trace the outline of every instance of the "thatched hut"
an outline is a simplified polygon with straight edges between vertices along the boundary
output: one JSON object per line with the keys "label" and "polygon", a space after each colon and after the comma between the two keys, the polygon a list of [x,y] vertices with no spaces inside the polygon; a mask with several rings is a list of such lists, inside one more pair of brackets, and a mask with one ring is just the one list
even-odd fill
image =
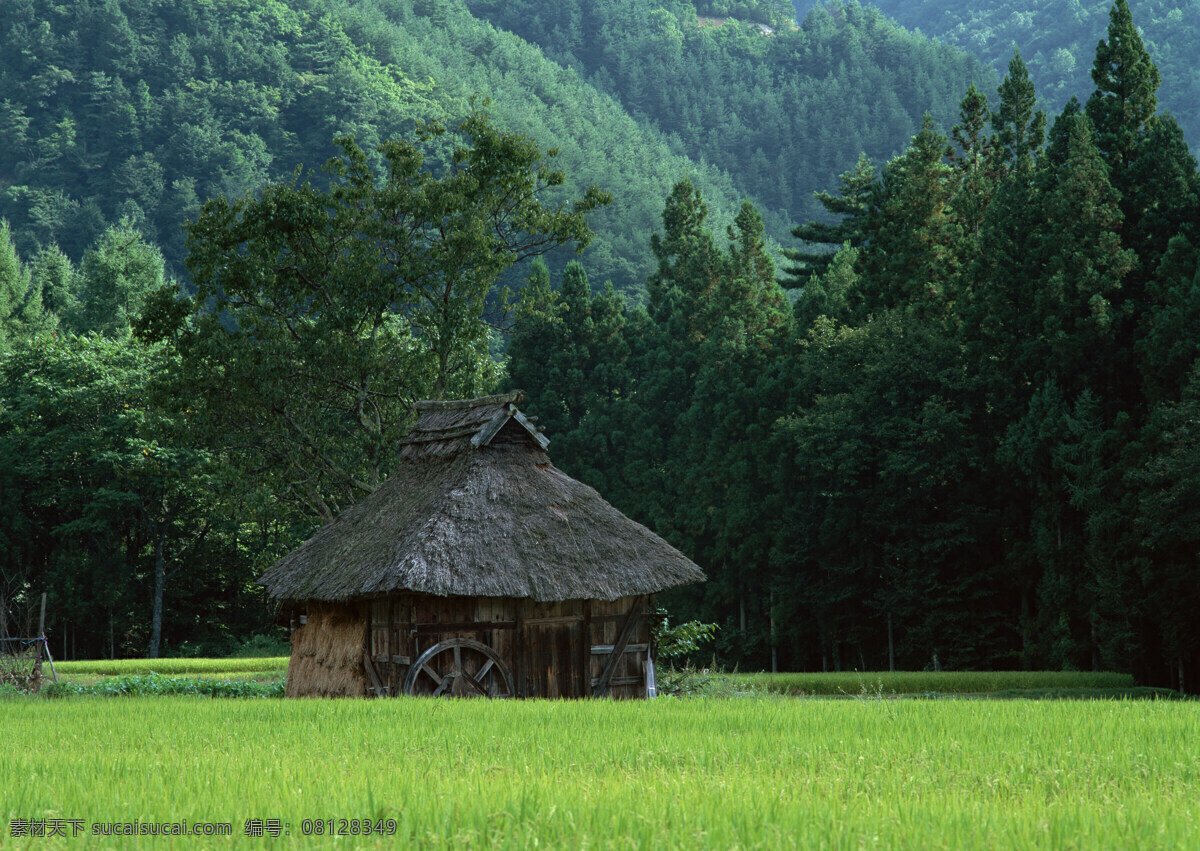
{"label": "thatched hut", "polygon": [[521,393],[468,400],[418,403],[416,425],[403,441],[398,467],[378,490],[350,508],[269,569],[260,579],[293,627],[288,696],[434,694],[534,697],[645,696],[653,686],[652,645],[649,616],[656,591],[705,579],[699,568],[658,536],[618,512],[593,489],[566,476],[549,462],[546,438],[517,408]]}

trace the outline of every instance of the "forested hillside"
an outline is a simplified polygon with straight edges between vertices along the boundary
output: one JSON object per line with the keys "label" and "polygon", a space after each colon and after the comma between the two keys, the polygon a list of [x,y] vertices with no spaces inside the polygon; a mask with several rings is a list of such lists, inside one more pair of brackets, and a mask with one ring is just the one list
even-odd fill
{"label": "forested hillside", "polygon": [[[182,224],[209,196],[237,196],[291,171],[298,162],[316,168],[331,154],[334,135],[353,132],[367,149],[429,117],[464,115],[469,96],[482,92],[499,122],[556,149],[572,190],[595,184],[617,191],[617,203],[597,219],[597,237],[585,262],[597,280],[612,279],[621,290],[639,288],[650,268],[643,235],[653,226],[656,205],[680,174],[687,173],[703,188],[718,220],[731,221],[740,195],[757,199],[773,236],[785,240],[789,220],[816,214],[812,192],[831,183],[861,149],[884,160],[915,130],[925,110],[946,120],[963,85],[987,77],[966,55],[903,32],[876,13],[852,5],[819,11],[799,30],[785,23],[770,37],[738,19],[700,18],[687,2],[654,9],[646,0],[593,4],[551,4],[538,13],[522,4],[473,4],[473,11],[495,21],[492,27],[458,3],[391,0],[206,5],[29,1],[13,4],[0,40],[0,172],[5,184],[0,206],[24,255],[55,243],[76,261],[107,226],[128,215],[163,252],[170,271],[182,273]],[[752,5],[739,11],[767,18],[780,12]]]}
{"label": "forested hillside", "polygon": [[966,54],[900,28],[873,9],[838,1],[814,10],[798,27],[782,14],[784,3],[692,3],[681,0],[566,0],[557,4],[528,0],[466,0],[474,13],[542,47],[550,57],[581,72],[596,88],[617,98],[631,114],[666,134],[676,150],[721,167],[769,214],[776,209],[797,220],[820,213],[812,193],[833,183],[862,150],[879,162],[892,157],[920,126],[921,116],[928,111],[943,122],[952,118],[960,92],[971,82],[992,87],[1000,78]]}
{"label": "forested hillside", "polygon": [[1036,107],[1035,83],[1018,56],[997,92],[967,88],[949,132],[930,120],[881,171],[862,160],[824,200],[842,221],[802,230],[844,246],[823,272],[807,275],[793,310],[786,309],[753,207],[743,207],[728,246],[710,228],[702,193],[685,180],[669,196],[652,248],[659,263],[642,309],[607,291],[591,298],[582,267],[569,267],[555,292],[545,271],[533,283],[546,309],[521,321],[514,336],[510,377],[533,394],[529,407],[554,432],[556,461],[677,544],[709,572],[708,584],[673,595],[675,609],[722,624],[717,653],[748,668],[839,669],[1004,667],[1129,670],[1149,681],[1193,691],[1200,672],[1200,631],[1193,611],[1200,596],[1200,473],[1196,425],[1200,384],[1200,174],[1175,120],[1157,113],[1158,72],[1142,45],[1124,0],[1117,0],[1094,60],[1098,83],[1083,105],[1074,100],[1050,122]]}
{"label": "forested hillside", "polygon": [[[655,208],[680,173],[693,173],[728,219],[745,190],[711,167],[673,150],[656,130],[637,124],[612,100],[520,39],[476,20],[457,4],[414,4],[406,0],[367,2],[164,3],[24,0],[6,5],[0,40],[0,216],[8,219],[20,252],[31,259],[40,248],[57,244],[75,263],[108,226],[126,217],[162,250],[170,271],[183,274],[183,224],[211,196],[237,197],[289,172],[299,163],[315,169],[336,153],[333,136],[351,132],[369,152],[384,139],[411,132],[419,120],[465,115],[472,94],[488,95],[497,121],[560,150],[559,162],[573,191],[594,184],[620,190],[618,203],[603,215],[588,263],[596,275],[626,289],[640,286],[648,268],[644,234],[654,225]],[[786,234],[785,222],[777,219],[776,232]]]}
{"label": "forested hillside", "polygon": [[[1109,4],[1103,0],[1028,0],[962,3],[949,0],[875,0],[872,4],[903,25],[970,51],[993,67],[1001,70],[1018,47],[1039,87],[1039,95],[1054,109],[1060,109],[1072,95],[1084,100],[1093,87],[1090,72],[1096,44],[1104,36]],[[1195,0],[1133,0],[1130,6],[1146,49],[1163,73],[1164,83],[1159,95],[1161,105],[1177,117],[1193,147],[1200,145],[1200,69],[1195,61],[1200,52],[1200,3]]]}

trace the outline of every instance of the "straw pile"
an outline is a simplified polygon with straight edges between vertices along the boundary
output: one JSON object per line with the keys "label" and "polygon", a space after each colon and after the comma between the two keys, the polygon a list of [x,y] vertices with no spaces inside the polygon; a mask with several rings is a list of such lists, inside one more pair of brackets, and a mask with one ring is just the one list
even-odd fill
{"label": "straw pile", "polygon": [[308,621],[293,632],[291,658],[288,670],[286,693],[287,697],[306,697],[363,696],[367,688],[363,654],[366,643],[366,620],[350,606],[314,603],[309,606]]}

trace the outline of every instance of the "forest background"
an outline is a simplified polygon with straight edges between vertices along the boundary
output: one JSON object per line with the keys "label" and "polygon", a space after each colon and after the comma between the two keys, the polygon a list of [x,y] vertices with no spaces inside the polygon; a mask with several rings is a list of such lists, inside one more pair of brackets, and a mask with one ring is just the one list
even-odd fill
{"label": "forest background", "polygon": [[18,620],[34,594],[50,592],[50,630],[68,657],[220,653],[270,629],[270,611],[253,581],[261,569],[386,476],[414,399],[522,386],[551,438],[555,463],[682,548],[709,572],[708,584],[663,597],[676,616],[721,623],[716,658],[746,668],[1106,668],[1182,689],[1200,677],[1200,630],[1190,612],[1199,596],[1200,476],[1196,451],[1199,182],[1195,163],[1198,11],[1191,3],[1053,3],[818,5],[802,14],[775,2],[395,0],[190,3],[140,0],[3,0],[0,44],[0,609]]}

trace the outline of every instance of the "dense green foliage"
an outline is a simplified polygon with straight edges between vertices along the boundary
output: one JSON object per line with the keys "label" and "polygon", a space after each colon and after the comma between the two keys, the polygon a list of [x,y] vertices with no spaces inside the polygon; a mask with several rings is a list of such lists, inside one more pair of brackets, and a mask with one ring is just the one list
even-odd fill
{"label": "dense green foliage", "polygon": [[[0,361],[0,453],[3,508],[0,533],[4,541],[2,597],[19,599],[31,580],[51,593],[57,635],[64,643],[69,637],[90,654],[160,651],[164,619],[171,623],[170,639],[216,640],[213,630],[241,632],[261,619],[244,611],[253,568],[238,539],[249,530],[217,512],[215,460],[203,447],[181,437],[186,413],[159,408],[149,402],[151,384],[164,378],[173,363],[167,347],[141,343],[126,332],[113,337],[89,334],[36,335],[13,346]],[[222,623],[205,623],[204,610],[223,611]]]}
{"label": "dense green foliage", "polygon": [[56,245],[77,263],[108,225],[126,218],[163,252],[169,269],[182,276],[186,250],[181,225],[209,198],[224,196],[231,200],[291,173],[298,162],[315,168],[335,153],[333,138],[351,133],[379,169],[378,143],[412,132],[418,121],[465,116],[474,93],[490,95],[498,125],[531,136],[542,149],[558,148],[570,191],[580,195],[591,184],[626,190],[625,202],[603,217],[589,263],[594,273],[627,288],[636,286],[647,271],[645,234],[653,225],[656,205],[681,171],[695,174],[712,201],[732,216],[740,193],[729,178],[673,149],[659,131],[638,124],[615,102],[520,39],[474,18],[458,4],[385,0],[357,3],[312,0],[208,3],[82,0],[17,0],[6,5],[0,47],[0,218],[7,218],[24,258]]}
{"label": "dense green foliage", "polygon": [[744,688],[797,696],[835,696],[878,699],[900,696],[920,696],[1013,693],[1053,690],[1079,692],[1124,689],[1133,690],[1136,681],[1127,673],[1062,671],[869,672],[771,674],[767,673],[731,674],[733,681]]}
{"label": "dense green foliage", "polygon": [[[672,596],[678,614],[724,624],[715,649],[725,662],[790,669],[993,668],[1121,670],[1151,683],[1190,689],[1200,671],[1200,633],[1191,614],[1200,586],[1196,562],[1194,413],[1200,337],[1190,320],[1200,309],[1200,176],[1174,119],[1156,113],[1158,79],[1123,0],[1117,0],[1095,62],[1096,89],[1084,107],[1071,101],[1046,133],[1025,65],[1016,56],[993,106],[975,86],[968,89],[949,138],[928,117],[906,151],[875,174],[862,162],[823,203],[845,217],[840,225],[796,229],[810,240],[847,242],[832,262],[792,270],[802,289],[790,314],[784,310],[746,208],[722,250],[707,227],[702,196],[684,180],[667,199],[661,233],[650,240],[660,268],[648,281],[648,305],[614,315],[607,298],[568,288],[516,328],[509,375],[533,394],[529,407],[565,430],[555,460],[681,547],[709,571],[709,583]],[[595,345],[598,315],[604,315],[604,346]]]}
{"label": "dense green foliage", "polygon": [[[854,161],[855,152],[864,151],[877,161],[890,157],[919,126],[921,114],[927,110],[943,120],[952,118],[959,94],[968,83],[992,84],[994,74],[965,54],[899,28],[877,11],[852,2],[820,5],[797,28],[775,3],[692,3],[685,0],[566,0],[554,3],[529,0],[468,0],[467,5],[478,15],[542,47],[549,57],[576,69],[600,91],[614,95],[631,114],[665,133],[677,150],[720,167],[769,214],[782,210],[791,219],[810,218],[820,212],[811,195],[827,186]],[[765,33],[757,22],[772,22],[775,30]]]}
{"label": "dense green foliage", "polygon": [[174,696],[230,697],[239,698],[280,698],[284,696],[284,682],[260,683],[244,679],[216,679],[167,676],[152,671],[146,674],[110,677],[93,684],[83,684],[68,682],[52,683],[43,686],[42,693],[44,697],[55,698],[83,695],[110,697]]}
{"label": "dense green foliage", "polygon": [[153,672],[164,675],[208,675],[219,674],[228,675],[264,673],[268,672],[285,673],[290,659],[286,656],[258,658],[176,658],[61,661],[55,663],[57,672],[68,679],[90,675],[115,676],[141,675]]}
{"label": "dense green foliage", "polygon": [[[0,803],[0,818],[9,831],[14,819],[78,818],[85,822],[227,822],[232,835],[213,840],[185,836],[172,844],[261,849],[265,839],[245,835],[246,820],[279,819],[280,836],[265,841],[280,849],[339,844],[355,847],[491,848],[855,848],[874,845],[890,848],[1188,848],[1200,841],[1200,715],[1194,702],[882,701],[878,700],[434,701],[281,701],[132,697],[113,700],[4,700],[6,748],[0,749],[0,772],[41,781],[21,784]],[[373,834],[328,838],[303,835],[305,818],[337,831],[339,819],[394,820],[394,836]],[[162,847],[172,840],[122,836],[121,847]],[[56,840],[30,839],[35,848]]]}
{"label": "dense green foliage", "polygon": [[581,251],[593,236],[585,217],[612,199],[594,187],[572,201],[555,191],[566,179],[528,138],[495,129],[478,110],[449,132],[439,124],[420,126],[417,141],[454,143],[450,164],[434,173],[415,142],[395,139],[378,148],[386,163],[386,175],[373,174],[365,154],[350,138],[339,139],[344,154],[326,165],[330,186],[325,192],[299,177],[265,187],[258,198],[212,199],[188,227],[188,267],[196,287],[195,297],[183,303],[163,290],[141,329],[145,337],[173,341],[182,361],[167,390],[176,401],[192,397],[212,440],[281,502],[297,502],[324,522],[379,485],[393,465],[416,399],[484,396],[501,372],[487,352],[494,326],[484,319],[498,276],[516,262],[572,242]]}
{"label": "dense green foliage", "polygon": [[[1072,96],[1084,99],[1093,82],[1089,75],[1097,42],[1103,38],[1108,21],[1109,0],[1082,0],[1066,3],[1055,0],[995,0],[985,3],[962,3],[951,0],[873,0],[872,4],[903,25],[970,51],[997,69],[1002,69],[1017,45],[1038,81],[1040,95],[1056,108],[1061,108]],[[1177,117],[1194,146],[1200,138],[1200,71],[1194,59],[1200,51],[1200,4],[1195,0],[1132,0],[1130,6],[1149,54],[1162,71],[1165,82],[1160,95],[1163,105]]]}

